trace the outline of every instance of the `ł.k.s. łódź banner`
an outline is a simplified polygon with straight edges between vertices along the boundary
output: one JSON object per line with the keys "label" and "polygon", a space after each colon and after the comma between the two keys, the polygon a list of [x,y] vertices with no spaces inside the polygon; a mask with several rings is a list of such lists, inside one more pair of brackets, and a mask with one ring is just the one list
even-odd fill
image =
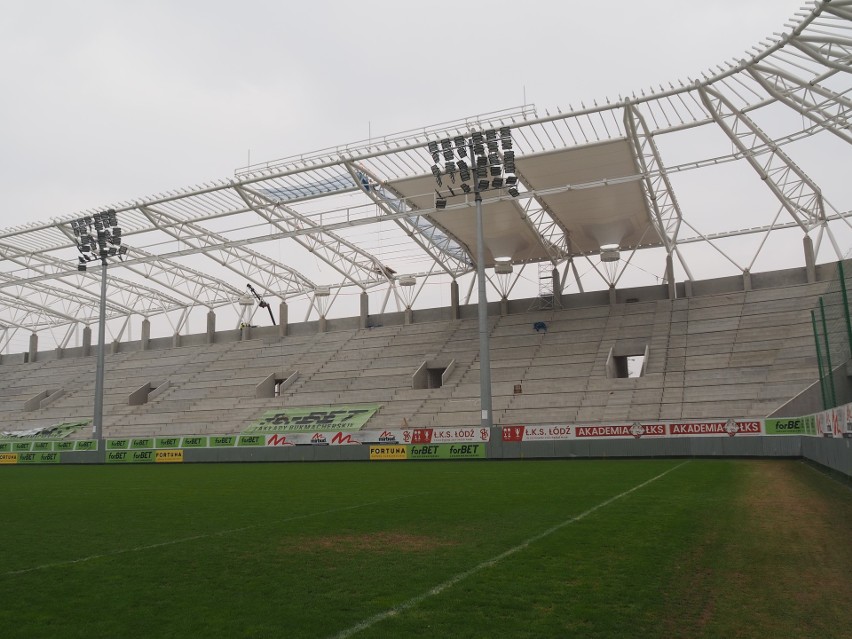
{"label": "\u0142.k.s. \u0142\u00f3d\u017a banner", "polygon": [[379,408],[379,404],[360,404],[358,405],[345,405],[310,407],[296,407],[284,408],[268,411],[258,420],[247,427],[243,434],[262,433],[312,432],[317,431],[348,430],[360,430]]}

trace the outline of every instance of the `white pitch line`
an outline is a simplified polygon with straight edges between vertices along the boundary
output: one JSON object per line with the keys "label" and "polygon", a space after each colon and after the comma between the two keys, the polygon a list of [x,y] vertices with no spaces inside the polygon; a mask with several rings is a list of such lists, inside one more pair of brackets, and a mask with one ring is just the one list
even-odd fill
{"label": "white pitch line", "polygon": [[527,539],[516,546],[463,572],[456,575],[429,590],[406,601],[394,607],[377,614],[335,635],[331,639],[344,639],[369,628],[378,623],[408,610],[429,598],[439,594],[478,572],[495,565],[501,561],[525,549],[534,543],[573,523],[579,521],[598,510],[646,486],[688,463],[687,460],[640,484],[604,501],[593,507],[538,534]]}
{"label": "white pitch line", "polygon": [[0,577],[13,576],[47,569],[72,565],[108,557],[184,543],[217,536],[224,536],[264,526],[283,523],[357,509],[379,504],[405,499],[424,494],[420,492],[416,495],[407,495],[312,513],[305,514],[237,528],[217,531],[146,545],[126,548],[104,553],[92,555],[80,558],[45,564],[28,568],[0,573]]}

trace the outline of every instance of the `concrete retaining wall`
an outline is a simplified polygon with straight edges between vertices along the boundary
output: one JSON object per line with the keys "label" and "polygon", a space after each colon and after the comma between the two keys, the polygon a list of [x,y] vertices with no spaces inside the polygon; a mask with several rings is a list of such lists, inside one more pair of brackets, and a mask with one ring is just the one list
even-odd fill
{"label": "concrete retaining wall", "polygon": [[[621,440],[501,442],[499,429],[495,429],[495,435],[487,446],[488,459],[594,458],[709,457],[805,458],[852,478],[852,439],[821,438],[797,436],[680,438]],[[281,447],[184,449],[184,463],[209,463],[361,461],[369,460],[369,445],[346,446],[303,446]],[[69,464],[91,464],[104,462],[104,451],[62,453],[62,462]]]}

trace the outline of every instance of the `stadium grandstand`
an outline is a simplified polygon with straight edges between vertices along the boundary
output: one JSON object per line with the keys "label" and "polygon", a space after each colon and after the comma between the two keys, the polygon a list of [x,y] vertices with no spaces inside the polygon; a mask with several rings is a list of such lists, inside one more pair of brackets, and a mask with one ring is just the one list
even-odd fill
{"label": "stadium grandstand", "polygon": [[[667,85],[548,113],[526,105],[243,168],[227,179],[132,201],[121,202],[3,231],[0,288],[0,427],[9,438],[60,437],[68,442],[91,441],[94,404],[97,440],[124,442],[114,448],[186,451],[187,459],[361,458],[357,447],[329,446],[322,452],[309,444],[454,442],[486,445],[489,456],[698,454],[805,455],[852,474],[847,421],[849,340],[844,259],[852,243],[852,1],[813,2],[777,33],[740,58]],[[286,439],[300,446],[275,455]],[[795,437],[775,437],[787,422]],[[236,456],[242,441],[251,452]]]}

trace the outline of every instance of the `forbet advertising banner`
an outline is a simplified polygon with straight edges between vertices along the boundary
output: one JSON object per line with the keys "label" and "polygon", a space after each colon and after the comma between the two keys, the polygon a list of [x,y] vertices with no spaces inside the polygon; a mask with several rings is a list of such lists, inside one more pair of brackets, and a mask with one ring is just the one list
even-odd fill
{"label": "forbet advertising banner", "polygon": [[54,452],[50,452],[46,453],[42,452],[27,452],[23,453],[0,453],[0,464],[56,464],[60,463],[60,453]]}
{"label": "forbet advertising banner", "polygon": [[25,452],[61,452],[84,451],[92,451],[97,450],[97,440],[72,440],[50,441],[46,440],[16,441],[0,441],[0,453]]}
{"label": "forbet advertising banner", "polygon": [[0,431],[0,438],[5,439],[46,439],[55,440],[65,438],[71,434],[89,424],[91,420],[77,420],[79,421],[65,422],[50,426],[20,431]]}
{"label": "forbet advertising banner", "polygon": [[249,434],[254,433],[278,433],[347,430],[360,430],[379,408],[380,404],[361,404],[357,405],[322,406],[318,407],[298,407],[284,408],[268,411],[258,420],[250,425],[243,433]]}
{"label": "forbet advertising banner", "polygon": [[769,418],[765,420],[765,431],[767,435],[813,435],[813,432],[808,432],[808,427],[806,418],[802,417],[792,417],[790,418]]}
{"label": "forbet advertising banner", "polygon": [[412,445],[408,447],[409,459],[439,459],[443,460],[454,459],[473,459],[477,458],[484,459],[486,456],[485,444],[479,443],[475,444],[442,444],[420,445]]}
{"label": "forbet advertising banner", "polygon": [[485,444],[481,443],[467,444],[431,444],[409,445],[370,445],[370,460],[374,461],[397,460],[442,460],[465,459],[484,459],[486,455]]}

